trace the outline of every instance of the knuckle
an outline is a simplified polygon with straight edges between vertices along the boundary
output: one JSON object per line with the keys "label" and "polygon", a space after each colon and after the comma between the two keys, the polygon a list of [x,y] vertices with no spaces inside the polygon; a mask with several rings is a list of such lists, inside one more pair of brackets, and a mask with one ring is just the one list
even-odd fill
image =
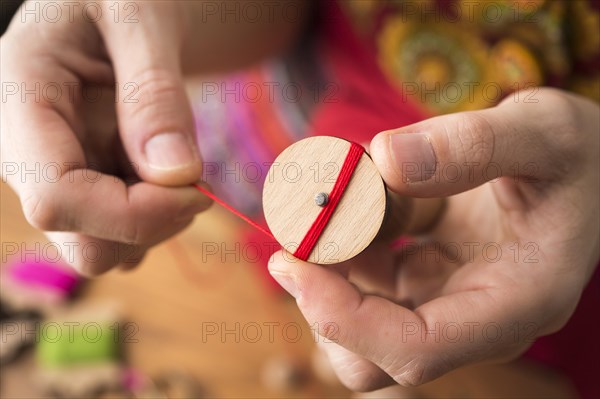
{"label": "knuckle", "polygon": [[170,115],[170,113],[175,111],[170,104],[180,104],[183,97],[183,94],[180,82],[171,72],[158,68],[148,68],[139,73],[136,81],[127,83],[128,91],[124,94],[129,97],[127,103],[126,111],[129,117],[134,118],[144,118],[151,115],[153,119],[159,119]]}
{"label": "knuckle", "polygon": [[[299,304],[301,310],[306,313],[306,318],[311,325],[312,331],[316,333],[324,343],[329,344],[333,343],[344,346],[350,342],[353,338],[348,333],[349,328],[348,324],[342,324],[339,314],[336,314],[332,312],[321,313],[320,311],[315,312],[311,305],[306,300]],[[302,289],[303,282],[299,282],[300,289]]]}
{"label": "knuckle", "polygon": [[493,126],[486,118],[475,112],[461,114],[456,121],[458,133],[456,151],[458,152],[455,159],[463,161],[478,162],[481,164],[488,164],[493,158],[495,146],[495,140]]}
{"label": "knuckle", "polygon": [[569,97],[565,93],[558,89],[546,87],[547,88],[539,88],[537,95],[541,100],[542,104],[545,109],[554,109],[554,107],[565,110],[572,110],[572,102]]}
{"label": "knuckle", "polygon": [[62,219],[59,211],[52,200],[50,195],[45,195],[35,192],[33,192],[26,195],[22,198],[21,203],[25,217],[29,224],[38,229],[46,231],[55,231],[59,230],[63,227],[61,221]]}
{"label": "knuckle", "polygon": [[335,342],[339,342],[345,340],[340,335],[342,331],[340,331],[339,325],[336,321],[332,321],[331,317],[317,321],[318,330],[318,334],[323,337],[326,341]]}
{"label": "knuckle", "polygon": [[585,142],[587,138],[583,133],[585,129],[581,129],[581,123],[582,119],[577,106],[571,97],[555,89],[546,88],[541,91],[540,97],[545,110],[560,110],[556,113],[557,117],[552,119],[553,130],[552,135],[544,134],[544,139],[553,141],[555,143],[548,143],[554,148],[564,153],[570,153],[570,155],[574,155],[586,147]]}
{"label": "knuckle", "polygon": [[411,387],[418,386],[426,382],[425,377],[426,370],[424,361],[418,357],[417,358],[413,358],[407,361],[402,361],[401,365],[395,362],[388,368],[392,370],[389,373],[398,384],[407,387]]}

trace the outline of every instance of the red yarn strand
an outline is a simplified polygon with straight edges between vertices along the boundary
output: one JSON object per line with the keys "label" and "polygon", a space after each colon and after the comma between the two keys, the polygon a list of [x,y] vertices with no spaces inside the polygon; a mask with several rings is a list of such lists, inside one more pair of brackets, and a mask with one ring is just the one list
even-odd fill
{"label": "red yarn strand", "polygon": [[308,231],[297,249],[293,255],[299,259],[306,261],[310,255],[319,238],[329,221],[342,197],[356,167],[361,157],[365,151],[363,147],[355,143],[351,143],[351,146],[332,190],[329,196],[329,202],[323,208]]}
{"label": "red yarn strand", "polygon": [[277,241],[275,237],[268,230],[239,211],[232,206],[227,203],[223,200],[219,198],[208,190],[198,184],[195,183],[191,185],[217,203],[232,213],[245,221],[249,224],[257,229],[275,241]]}

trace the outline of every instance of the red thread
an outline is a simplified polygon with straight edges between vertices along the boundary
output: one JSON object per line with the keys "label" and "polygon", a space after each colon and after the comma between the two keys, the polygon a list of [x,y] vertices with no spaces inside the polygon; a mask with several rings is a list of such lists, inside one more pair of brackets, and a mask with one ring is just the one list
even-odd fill
{"label": "red thread", "polygon": [[[313,223],[293,255],[299,259],[306,261],[310,255],[319,238],[329,221],[341,199],[359,161],[365,150],[363,147],[355,143],[351,142],[350,149],[346,157],[329,197],[329,201],[323,208]],[[251,225],[275,241],[278,241],[269,231],[203,187],[195,183],[191,185],[202,193]]]}
{"label": "red thread", "polygon": [[329,196],[329,202],[323,208],[308,231],[297,249],[293,255],[299,259],[306,261],[309,256],[330,219],[341,198],[361,157],[365,150],[362,146],[352,142],[348,153],[332,190]]}
{"label": "red thread", "polygon": [[229,211],[242,219],[269,237],[276,241],[277,241],[275,237],[266,229],[259,224],[255,222],[247,216],[242,213],[212,193],[208,190],[198,184],[194,183],[192,186],[216,202]]}

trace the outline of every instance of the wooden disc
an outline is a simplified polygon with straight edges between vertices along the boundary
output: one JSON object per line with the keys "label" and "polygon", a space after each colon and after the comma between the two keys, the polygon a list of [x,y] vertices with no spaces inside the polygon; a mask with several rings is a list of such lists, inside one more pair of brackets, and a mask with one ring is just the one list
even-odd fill
{"label": "wooden disc", "polygon": [[[290,146],[279,155],[269,170],[263,191],[263,207],[267,224],[280,245],[293,254],[322,209],[315,201],[315,196],[320,193],[330,193],[334,185],[351,145],[348,141],[339,138],[327,136],[318,136],[304,139]],[[386,191],[382,178],[369,156],[365,153],[361,157],[340,201],[309,257],[308,261],[321,264],[332,264],[348,260],[363,251],[373,240],[380,230],[384,219],[386,207]]]}

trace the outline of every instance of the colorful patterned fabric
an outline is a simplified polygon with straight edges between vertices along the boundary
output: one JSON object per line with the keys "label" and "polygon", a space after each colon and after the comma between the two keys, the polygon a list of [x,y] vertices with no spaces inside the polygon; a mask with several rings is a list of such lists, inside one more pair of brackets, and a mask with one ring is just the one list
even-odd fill
{"label": "colorful patterned fabric", "polygon": [[306,120],[297,106],[285,97],[286,90],[293,91],[284,87],[286,79],[281,62],[274,61],[253,70],[224,78],[208,79],[193,87],[192,94],[198,142],[205,162],[203,177],[218,194],[244,213],[256,215],[260,214],[261,209],[262,186],[268,170],[276,155],[292,143],[303,137]]}
{"label": "colorful patterned fabric", "polygon": [[406,1],[375,1],[352,0],[339,2],[366,44],[373,47],[381,66],[386,72],[391,82],[407,95],[425,106],[431,115],[483,108],[494,105],[511,93],[524,88],[543,85],[555,86],[578,92],[600,102],[600,32],[599,3],[586,0],[503,0],[487,1],[463,0],[441,1],[426,0]]}

